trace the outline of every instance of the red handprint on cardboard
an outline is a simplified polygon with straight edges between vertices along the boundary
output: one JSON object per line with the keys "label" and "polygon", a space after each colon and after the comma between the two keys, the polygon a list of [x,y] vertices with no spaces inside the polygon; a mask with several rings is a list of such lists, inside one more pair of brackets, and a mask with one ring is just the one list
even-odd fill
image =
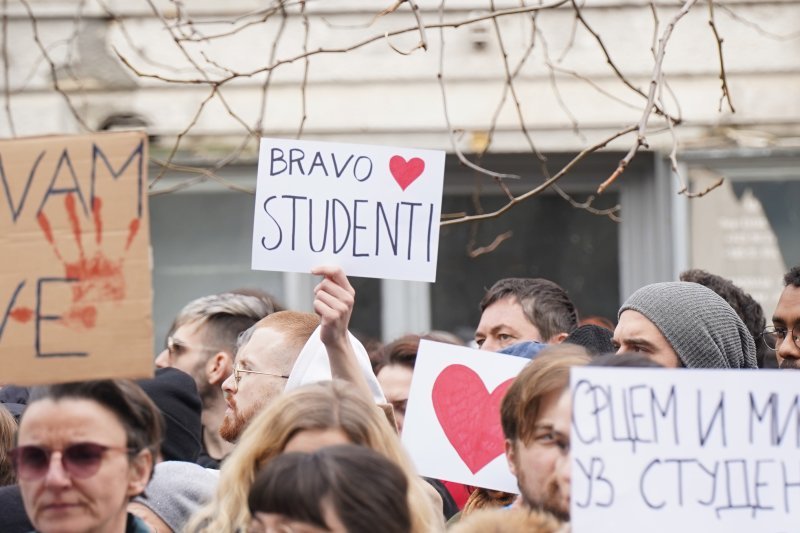
{"label": "red handprint on cardboard", "polygon": [[[141,218],[133,218],[128,226],[128,233],[122,257],[114,258],[108,257],[103,249],[103,233],[102,200],[98,196],[92,199],[91,211],[94,228],[94,252],[89,254],[84,247],[83,234],[73,192],[65,196],[64,206],[78,252],[78,258],[72,261],[64,258],[55,240],[49,218],[43,211],[38,214],[37,221],[46,239],[50,244],[55,255],[63,265],[65,276],[72,284],[71,289],[72,295],[70,307],[61,314],[61,323],[74,329],[90,329],[95,326],[97,319],[97,309],[94,303],[105,301],[122,301],[126,296],[126,282],[123,269],[125,256],[137,234],[140,226]],[[31,311],[27,309],[17,308],[10,315],[17,320],[30,316]]]}

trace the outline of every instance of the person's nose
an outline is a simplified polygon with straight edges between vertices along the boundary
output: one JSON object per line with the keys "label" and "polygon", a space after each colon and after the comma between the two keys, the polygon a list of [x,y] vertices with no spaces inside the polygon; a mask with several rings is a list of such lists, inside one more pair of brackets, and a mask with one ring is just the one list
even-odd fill
{"label": "person's nose", "polygon": [[496,339],[490,338],[486,338],[483,343],[480,347],[480,349],[486,351],[495,352],[500,350],[504,347]]}
{"label": "person's nose", "polygon": [[64,468],[62,461],[62,452],[52,452],[48,469],[45,475],[45,485],[50,488],[63,488],[70,485],[71,478]]}
{"label": "person's nose", "polygon": [[221,386],[224,393],[233,394],[237,391],[238,387],[236,383],[235,376],[232,372],[223,382]]}
{"label": "person's nose", "polygon": [[155,358],[155,364],[157,368],[166,368],[171,366],[170,358],[169,357],[169,353],[167,349],[165,349]]}
{"label": "person's nose", "polygon": [[559,482],[568,486],[571,482],[571,452],[568,452],[559,458],[556,466],[556,470],[555,474]]}
{"label": "person's nose", "polygon": [[800,359],[800,347],[798,347],[794,337],[793,329],[792,331],[788,331],[786,336],[780,344],[776,348],[778,356],[783,359]]}

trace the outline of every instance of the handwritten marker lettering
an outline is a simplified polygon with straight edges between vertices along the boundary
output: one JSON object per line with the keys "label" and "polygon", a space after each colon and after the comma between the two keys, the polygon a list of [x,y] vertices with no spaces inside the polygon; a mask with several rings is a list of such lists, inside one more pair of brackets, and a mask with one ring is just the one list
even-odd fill
{"label": "handwritten marker lettering", "polygon": [[340,265],[349,275],[422,281],[435,281],[445,153],[427,150],[401,150],[391,147],[262,138],[260,153],[253,229],[252,266],[257,269],[306,272],[315,265],[326,263]]}
{"label": "handwritten marker lettering", "polygon": [[796,531],[800,518],[800,399],[794,374],[786,371],[761,371],[633,369],[572,368],[571,387],[573,412],[572,431],[571,523],[575,531],[633,533],[646,524],[649,533],[681,531],[720,531],[736,533]]}

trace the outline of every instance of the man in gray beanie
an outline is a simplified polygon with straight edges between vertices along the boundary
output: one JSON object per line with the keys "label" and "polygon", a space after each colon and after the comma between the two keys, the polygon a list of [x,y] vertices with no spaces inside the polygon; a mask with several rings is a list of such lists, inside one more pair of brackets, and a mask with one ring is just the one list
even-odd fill
{"label": "man in gray beanie", "polygon": [[640,352],[666,367],[709,368],[757,368],[754,340],[742,321],[728,303],[711,290],[699,284],[687,282],[666,282],[648,285],[636,291],[620,308],[613,343],[619,352]]}

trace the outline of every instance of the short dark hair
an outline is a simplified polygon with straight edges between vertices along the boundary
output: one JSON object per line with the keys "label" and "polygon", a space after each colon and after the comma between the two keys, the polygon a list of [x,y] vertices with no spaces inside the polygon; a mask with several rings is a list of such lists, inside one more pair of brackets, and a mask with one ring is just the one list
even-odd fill
{"label": "short dark hair", "polygon": [[724,299],[739,316],[755,341],[757,365],[763,368],[765,358],[770,355],[770,351],[763,342],[759,341],[766,325],[766,320],[761,305],[747,293],[730,280],[700,269],[691,269],[681,273],[679,278],[681,281],[697,283],[706,287]]}
{"label": "short dark hair", "polygon": [[401,468],[382,455],[366,447],[353,445],[339,445],[323,448],[311,454],[294,452],[282,454],[269,462],[257,475],[250,489],[247,502],[252,516],[257,512],[276,513],[324,528],[328,527],[323,516],[322,503],[328,500],[347,530],[352,532],[377,531],[384,533],[408,533],[411,529],[411,517],[408,502],[409,481]]}
{"label": "short dark hair", "polygon": [[455,344],[457,337],[445,332],[431,332],[424,335],[408,334],[400,337],[380,348],[377,365],[375,367],[376,375],[383,367],[388,366],[396,365],[405,367],[413,371],[415,365],[421,339],[426,340],[449,344]]}
{"label": "short dark hair", "polygon": [[570,333],[577,327],[578,319],[575,307],[564,289],[557,284],[549,280],[541,278],[506,278],[498,281],[487,291],[480,303],[481,312],[496,302],[508,297],[514,297],[520,304],[526,317],[539,331],[545,340],[561,333]]}
{"label": "short dark hair", "polygon": [[423,337],[413,334],[407,334],[383,346],[380,351],[380,361],[378,367],[378,371],[385,366],[396,365],[402,366],[413,370],[415,365],[417,354],[419,347],[420,341]]}
{"label": "short dark hair", "polygon": [[800,264],[790,269],[784,276],[784,285],[787,286],[792,285],[792,286],[800,288]]}
{"label": "short dark hair", "polygon": [[146,449],[150,451],[155,461],[158,456],[164,428],[164,423],[161,413],[153,402],[137,384],[128,380],[95,380],[66,383],[33,388],[28,402],[29,406],[35,402],[48,399],[55,401],[66,399],[83,399],[93,401],[113,412],[126,431],[127,447],[137,452]]}

